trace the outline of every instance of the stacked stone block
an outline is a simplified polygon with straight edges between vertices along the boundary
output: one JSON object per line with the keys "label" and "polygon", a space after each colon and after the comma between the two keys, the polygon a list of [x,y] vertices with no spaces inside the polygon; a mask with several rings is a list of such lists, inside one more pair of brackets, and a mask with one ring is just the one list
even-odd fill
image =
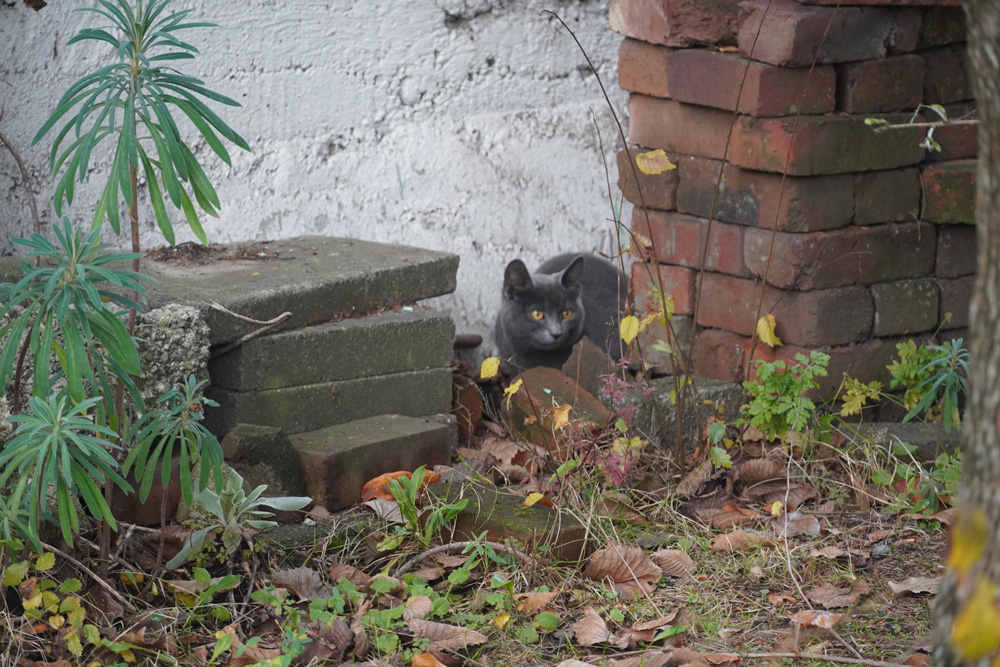
{"label": "stacked stone block", "polygon": [[[656,308],[648,289],[660,276],[679,313],[693,319],[698,333],[691,355],[696,376],[741,381],[751,358],[793,358],[796,352],[820,349],[831,355],[830,374],[820,393],[831,397],[845,372],[859,378],[887,380],[885,366],[895,354],[895,343],[910,337],[962,337],[968,320],[968,304],[975,267],[974,226],[976,126],[957,125],[933,131],[943,150],[935,153],[921,146],[927,129],[909,128],[875,133],[864,119],[875,116],[897,123],[909,123],[920,105],[939,104],[955,119],[974,110],[964,51],[964,18],[957,2],[852,6],[823,6],[823,0],[780,0],[697,4],[679,0],[612,0],[611,28],[625,37],[620,50],[619,85],[629,93],[629,136],[634,147],[619,154],[619,185],[633,204],[632,229],[652,243],[637,249],[631,284],[640,311]],[[667,150],[678,169],[653,176],[633,172],[629,162],[636,153],[654,149]],[[752,343],[758,305],[762,314],[773,313],[784,346],[774,349]],[[933,112],[921,108],[916,121],[938,121]]]}

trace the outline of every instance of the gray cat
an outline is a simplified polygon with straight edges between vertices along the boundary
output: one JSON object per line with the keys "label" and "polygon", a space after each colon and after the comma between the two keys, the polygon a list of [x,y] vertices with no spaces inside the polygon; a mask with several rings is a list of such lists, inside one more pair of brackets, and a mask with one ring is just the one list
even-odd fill
{"label": "gray cat", "polygon": [[621,355],[617,323],[626,304],[626,287],[624,277],[612,263],[594,255],[572,253],[559,255],[545,262],[531,275],[521,260],[513,260],[505,269],[502,304],[495,323],[494,334],[499,356],[504,362],[504,372],[538,366],[561,368],[570,356],[573,346],[585,335],[617,361]]}

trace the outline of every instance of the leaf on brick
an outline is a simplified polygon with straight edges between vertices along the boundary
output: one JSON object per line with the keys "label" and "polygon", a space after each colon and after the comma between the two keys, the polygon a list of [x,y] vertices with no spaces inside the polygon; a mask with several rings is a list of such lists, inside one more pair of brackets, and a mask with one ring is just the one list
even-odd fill
{"label": "leaf on brick", "polygon": [[640,170],[647,175],[657,175],[677,168],[675,164],[670,161],[665,151],[661,149],[657,150],[636,154],[636,164]]}
{"label": "leaf on brick", "polygon": [[569,419],[569,413],[573,407],[567,403],[563,405],[554,407],[550,409],[553,421],[553,429],[560,429],[568,423]]}
{"label": "leaf on brick", "polygon": [[760,341],[772,348],[783,344],[775,333],[776,322],[773,314],[769,313],[761,317],[758,321],[756,327],[757,336]]}

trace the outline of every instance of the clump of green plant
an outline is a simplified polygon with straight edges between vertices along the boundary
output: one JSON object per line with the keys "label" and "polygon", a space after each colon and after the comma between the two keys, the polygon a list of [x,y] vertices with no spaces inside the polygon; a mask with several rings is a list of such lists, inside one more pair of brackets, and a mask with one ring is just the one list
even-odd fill
{"label": "clump of green plant", "polygon": [[[464,509],[468,503],[468,499],[464,498],[452,503],[431,502],[425,505],[421,502],[426,473],[425,466],[420,466],[409,476],[402,476],[389,479],[389,490],[396,501],[402,518],[402,524],[397,526],[397,539],[390,538],[389,542],[398,542],[399,537],[412,536],[424,547],[429,546],[437,535],[450,527],[451,523]],[[388,542],[383,546],[391,546]]]}
{"label": "clump of green plant", "polygon": [[811,351],[808,357],[802,353],[795,354],[795,363],[787,363],[781,359],[771,362],[756,359],[754,378],[742,382],[750,399],[742,408],[742,415],[737,424],[758,428],[766,439],[787,439],[790,433],[801,433],[816,426],[827,428],[831,420],[829,415],[818,415],[815,403],[804,394],[819,386],[814,378],[826,376],[830,355],[817,351]]}
{"label": "clump of green plant", "polygon": [[203,550],[210,534],[218,533],[225,555],[232,555],[244,541],[252,545],[253,532],[276,527],[277,523],[268,519],[274,514],[260,508],[264,507],[284,511],[299,510],[312,500],[307,497],[261,497],[267,485],[260,485],[248,494],[243,489],[243,479],[235,470],[231,470],[222,490],[218,492],[209,486],[194,494],[195,505],[202,509],[201,520],[204,524],[190,536],[177,555],[166,564],[169,569],[179,567]]}
{"label": "clump of green plant", "polygon": [[877,467],[872,471],[872,482],[889,488],[895,493],[896,501],[890,505],[890,510],[931,515],[950,505],[957,493],[961,475],[961,452],[943,452],[930,464],[921,463],[914,456],[916,446],[896,440],[891,445],[889,463],[885,468]]}
{"label": "clump of green plant", "polygon": [[967,391],[968,361],[969,354],[963,343],[963,338],[943,342],[939,345],[933,344],[917,347],[912,340],[897,344],[899,358],[888,367],[893,379],[890,384],[891,388],[904,387],[906,391],[903,398],[904,406],[909,409],[904,422],[922,413],[929,419],[942,421],[946,432],[958,427],[960,423],[959,400]]}

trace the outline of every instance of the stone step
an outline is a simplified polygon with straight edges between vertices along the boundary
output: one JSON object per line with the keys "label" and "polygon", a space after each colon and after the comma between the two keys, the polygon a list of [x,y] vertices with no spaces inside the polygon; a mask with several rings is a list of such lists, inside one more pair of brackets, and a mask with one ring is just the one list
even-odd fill
{"label": "stone step", "polygon": [[391,311],[256,338],[209,362],[209,370],[214,386],[243,392],[274,389],[376,376],[405,371],[448,367],[453,354],[454,324],[448,315],[417,307],[409,310]]}
{"label": "stone step", "polygon": [[221,260],[202,265],[143,261],[141,270],[157,280],[140,299],[147,311],[172,302],[189,303],[204,309],[213,345],[230,342],[261,327],[208,307],[213,301],[240,315],[265,322],[287,311],[292,314],[277,330],[289,330],[330,321],[344,315],[354,316],[449,293],[455,290],[458,255],[405,246],[317,236],[306,236],[255,245],[277,255],[274,259],[262,260]]}
{"label": "stone step", "polygon": [[439,464],[447,464],[457,443],[457,432],[454,417],[447,415],[417,418],[395,414],[385,414],[290,436],[294,448],[297,452],[308,495],[331,512],[358,504],[363,485],[377,475],[402,470],[413,470],[421,465],[429,467]]}
{"label": "stone step", "polygon": [[220,406],[205,410],[205,426],[220,438],[237,424],[246,423],[280,428],[287,433],[301,433],[386,413],[393,413],[412,417],[449,412],[452,400],[452,372],[446,367],[386,374],[340,381],[245,392],[210,385],[205,396],[218,402]]}

